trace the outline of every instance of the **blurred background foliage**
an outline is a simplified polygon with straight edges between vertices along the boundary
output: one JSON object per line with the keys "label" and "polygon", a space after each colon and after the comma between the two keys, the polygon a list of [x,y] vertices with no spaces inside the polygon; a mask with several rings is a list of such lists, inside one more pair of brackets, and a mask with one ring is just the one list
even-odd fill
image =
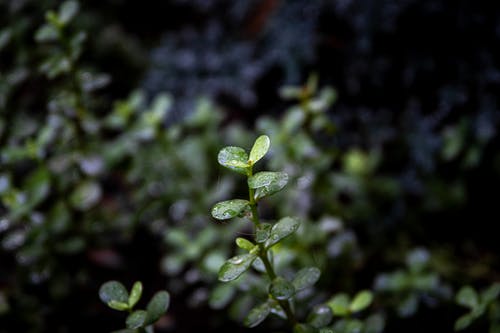
{"label": "blurred background foliage", "polygon": [[[305,304],[318,304],[341,292],[353,295],[357,290],[370,289],[376,294],[373,306],[361,318],[371,317],[368,332],[417,332],[426,327],[449,332],[460,316],[469,316],[454,327],[471,331],[498,331],[498,294],[493,283],[499,280],[496,191],[500,184],[499,123],[500,54],[500,6],[497,2],[390,0],[286,0],[204,0],[140,1],[107,0],[64,3],[53,0],[0,0],[0,332],[83,332],[88,330],[110,332],[124,318],[109,313],[96,295],[101,283],[117,278],[129,286],[136,280],[144,281],[144,294],[150,297],[155,290],[167,289],[173,298],[168,314],[155,326],[158,332],[244,331],[239,323],[254,303],[239,291],[263,292],[253,274],[221,286],[215,280],[222,261],[234,252],[233,235],[252,232],[248,225],[236,221],[223,226],[210,218],[209,209],[217,201],[245,194],[238,181],[215,163],[218,150],[227,144],[248,147],[258,134],[268,134],[274,144],[266,162],[272,170],[286,170],[291,179],[286,189],[261,205],[262,212],[267,219],[290,215],[304,220],[297,236],[278,249],[277,266],[284,270],[314,264],[323,272],[315,290],[300,296]],[[278,327],[271,321],[255,330],[268,331]],[[487,296],[478,297],[475,290],[490,290]]]}

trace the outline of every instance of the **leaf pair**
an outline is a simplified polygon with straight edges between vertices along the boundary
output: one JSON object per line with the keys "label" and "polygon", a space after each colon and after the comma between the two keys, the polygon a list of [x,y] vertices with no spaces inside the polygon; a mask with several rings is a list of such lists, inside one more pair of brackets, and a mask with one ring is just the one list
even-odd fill
{"label": "leaf pair", "polygon": [[243,148],[231,146],[223,148],[218,155],[218,160],[219,164],[234,171],[244,174],[248,174],[248,170],[257,162],[265,156],[270,146],[270,140],[268,136],[264,135],[258,137],[251,150],[249,156]]}

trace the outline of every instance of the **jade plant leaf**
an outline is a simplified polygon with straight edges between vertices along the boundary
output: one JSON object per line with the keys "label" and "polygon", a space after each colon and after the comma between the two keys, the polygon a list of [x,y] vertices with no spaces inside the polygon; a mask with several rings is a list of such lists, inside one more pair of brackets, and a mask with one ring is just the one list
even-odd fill
{"label": "jade plant leaf", "polygon": [[268,136],[266,135],[262,135],[257,138],[250,152],[249,158],[248,160],[248,164],[253,165],[263,157],[264,157],[267,152],[268,152],[270,145],[270,140]]}
{"label": "jade plant leaf", "polygon": [[230,200],[217,203],[212,209],[211,213],[214,218],[220,220],[224,220],[240,216],[246,211],[250,209],[249,203],[247,200],[237,199],[233,199],[235,200]]}
{"label": "jade plant leaf", "polygon": [[128,300],[128,304],[130,308],[133,308],[137,303],[141,297],[143,288],[142,282],[138,281],[136,282],[135,282],[131,290],[130,295]]}
{"label": "jade plant leaf", "polygon": [[107,304],[111,301],[114,301],[123,303],[128,304],[129,297],[128,292],[121,282],[115,281],[108,281],[101,286],[99,292],[99,296],[102,301]]}
{"label": "jade plant leaf", "polygon": [[245,175],[249,166],[248,161],[248,155],[244,149],[240,147],[229,146],[224,148],[219,152],[218,157],[218,163],[227,168]]}
{"label": "jade plant leaf", "polygon": [[308,267],[301,269],[296,275],[292,282],[292,283],[297,291],[299,291],[309,287],[315,284],[319,278],[321,274],[321,272],[318,268],[314,267]]}
{"label": "jade plant leaf", "polygon": [[271,308],[268,302],[266,302],[252,309],[244,320],[245,327],[246,326],[251,328],[258,325],[263,321],[264,321],[271,311]]}
{"label": "jade plant leaf", "polygon": [[285,187],[288,181],[288,175],[283,172],[277,172],[263,171],[256,174],[248,178],[248,184],[249,188],[255,189],[255,199],[259,199],[263,197],[269,196],[279,191]]}
{"label": "jade plant leaf", "polygon": [[148,304],[146,309],[147,315],[145,319],[145,325],[149,325],[157,321],[160,317],[164,315],[168,308],[169,307],[170,297],[169,293],[165,291],[158,291],[153,297]]}
{"label": "jade plant leaf", "polygon": [[222,266],[219,271],[218,277],[220,281],[225,282],[231,281],[236,279],[242,274],[249,269],[253,262],[257,257],[257,255],[252,253],[248,253],[246,254],[238,255],[227,260]]}
{"label": "jade plant leaf", "polygon": [[276,277],[271,283],[269,287],[269,292],[275,299],[280,300],[286,300],[292,297],[295,293],[295,289],[292,283],[281,277]]}
{"label": "jade plant leaf", "polygon": [[269,237],[265,244],[266,247],[268,248],[276,244],[296,231],[300,225],[300,222],[296,219],[290,217],[281,218],[277,223],[272,226]]}
{"label": "jade plant leaf", "polygon": [[138,310],[133,312],[128,316],[126,320],[126,324],[127,328],[132,329],[136,329],[144,326],[147,315],[147,312],[143,310]]}

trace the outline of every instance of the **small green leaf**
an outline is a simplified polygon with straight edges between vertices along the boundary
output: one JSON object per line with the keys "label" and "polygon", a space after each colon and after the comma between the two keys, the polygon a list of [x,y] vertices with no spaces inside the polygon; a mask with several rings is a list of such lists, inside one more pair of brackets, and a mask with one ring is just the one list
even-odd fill
{"label": "small green leaf", "polygon": [[159,318],[165,314],[169,306],[170,296],[168,292],[164,291],[158,291],[153,297],[148,304],[146,309],[147,313],[144,323],[146,326],[155,323]]}
{"label": "small green leaf", "polygon": [[102,191],[101,187],[97,182],[88,180],[89,181],[84,181],[78,185],[70,196],[70,201],[73,207],[80,210],[86,210],[91,208],[97,204],[100,199],[102,195]]}
{"label": "small green leaf", "polygon": [[130,295],[128,301],[129,307],[132,308],[135,306],[141,297],[142,295],[143,286],[141,282],[140,281],[136,281],[138,282],[135,282],[131,290]]}
{"label": "small green leaf", "polygon": [[262,135],[257,138],[250,152],[248,163],[251,165],[255,164],[258,161],[268,152],[270,145],[270,140],[268,136],[266,135]]}
{"label": "small green leaf", "polygon": [[269,292],[273,297],[274,299],[279,300],[286,300],[291,298],[295,293],[295,289],[292,283],[281,277],[276,277],[271,283],[269,287]]}
{"label": "small green leaf", "polygon": [[276,244],[282,240],[296,231],[300,225],[300,222],[296,219],[290,217],[281,218],[277,223],[272,226],[269,238],[264,245],[268,248]]}
{"label": "small green leaf", "polygon": [[255,241],[258,243],[264,243],[269,238],[272,226],[271,224],[267,223],[261,223],[256,229]]}
{"label": "small green leaf", "polygon": [[250,328],[254,327],[258,325],[263,321],[264,321],[271,311],[270,306],[267,301],[264,303],[252,309],[244,320],[245,327],[246,326]]}
{"label": "small green leaf", "polygon": [[63,24],[67,24],[77,13],[79,9],[79,3],[76,1],[65,1],[61,6],[59,12],[59,21]]}
{"label": "small green leaf", "polygon": [[321,328],[326,326],[332,321],[333,317],[332,310],[326,305],[322,304],[314,307],[307,320],[310,325],[316,328]]}
{"label": "small green leaf", "polygon": [[500,293],[500,283],[494,283],[489,287],[481,293],[481,298],[482,302],[488,304],[494,300],[497,299]]}
{"label": "small green leaf", "polygon": [[111,301],[115,301],[124,303],[128,305],[128,300],[129,296],[127,291],[125,287],[120,282],[116,281],[108,281],[101,286],[99,292],[99,296],[102,301],[107,304]]}
{"label": "small green leaf", "polygon": [[248,240],[244,238],[238,237],[236,240],[236,242],[237,246],[248,251],[251,251],[255,246],[253,243]]}
{"label": "small green leaf", "polygon": [[222,266],[219,271],[218,277],[220,281],[224,282],[228,282],[236,279],[247,270],[249,269],[253,262],[257,257],[257,255],[252,253],[238,255],[227,260]]}
{"label": "small green leaf", "polygon": [[314,267],[308,267],[300,270],[296,275],[292,282],[292,283],[297,291],[299,291],[309,287],[315,284],[319,278],[321,274],[321,272],[318,268]]}
{"label": "small green leaf", "polygon": [[138,310],[133,312],[128,316],[126,320],[126,324],[127,328],[132,329],[136,329],[145,326],[145,321],[148,313],[146,311],[142,310]]}
{"label": "small green leaf", "polygon": [[57,40],[58,36],[58,32],[56,28],[55,27],[51,25],[46,24],[42,26],[35,32],[35,40],[40,43],[45,42],[49,42]]}
{"label": "small green leaf", "polygon": [[345,316],[349,314],[349,310],[350,300],[348,295],[343,293],[339,294],[338,294],[331,299],[327,304],[331,309],[334,315],[341,316]]}
{"label": "small green leaf", "polygon": [[263,197],[269,196],[283,189],[286,185],[288,181],[288,175],[283,172],[277,172],[263,171],[265,172],[260,172],[248,178],[248,186],[253,189],[256,189],[255,194],[255,199],[259,199]]}
{"label": "small green leaf", "polygon": [[107,303],[107,305],[111,308],[120,311],[128,311],[130,308],[128,304],[126,303],[121,302],[113,300],[112,300]]}
{"label": "small green leaf", "polygon": [[249,166],[248,163],[248,155],[243,148],[231,146],[223,148],[218,155],[218,163],[225,167],[237,172],[244,174],[246,174]]}
{"label": "small green leaf", "polygon": [[249,202],[247,200],[237,199],[233,199],[235,200],[230,200],[217,203],[212,209],[211,213],[214,218],[220,220],[224,220],[240,216],[242,216],[246,211],[250,210]]}
{"label": "small green leaf", "polygon": [[459,291],[456,296],[456,302],[461,305],[468,308],[472,309],[476,308],[479,304],[479,301],[478,296],[476,292],[472,287],[468,286],[463,286]]}
{"label": "small green leaf", "polygon": [[456,331],[462,330],[468,327],[472,323],[475,318],[476,317],[472,314],[474,313],[469,313],[457,318],[459,319],[455,322],[454,329]]}
{"label": "small green leaf", "polygon": [[357,293],[350,305],[349,308],[351,312],[358,312],[366,308],[371,304],[373,299],[373,295],[370,291],[366,290]]}

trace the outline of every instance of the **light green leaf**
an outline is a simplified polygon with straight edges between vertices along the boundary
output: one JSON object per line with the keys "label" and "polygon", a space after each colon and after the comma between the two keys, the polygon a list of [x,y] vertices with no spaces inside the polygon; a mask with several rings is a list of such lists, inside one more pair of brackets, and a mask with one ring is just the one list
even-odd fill
{"label": "light green leaf", "polygon": [[335,295],[327,304],[331,309],[334,315],[341,316],[345,316],[349,314],[350,313],[349,311],[350,299],[348,295],[343,293],[342,293]]}
{"label": "light green leaf", "polygon": [[276,172],[264,171],[256,174],[248,178],[248,186],[253,189],[256,189],[255,194],[255,199],[259,199],[263,197],[268,196],[280,191],[287,184],[288,180],[288,175],[283,172]]}
{"label": "light green leaf", "polygon": [[310,325],[316,328],[321,328],[326,326],[331,322],[333,318],[333,314],[331,308],[326,305],[322,304],[314,307],[307,320]]}
{"label": "light green leaf", "polygon": [[242,216],[244,212],[250,210],[249,202],[247,200],[237,199],[233,199],[235,200],[230,200],[217,203],[212,209],[211,213],[214,218],[220,220],[224,220],[240,216]]}
{"label": "light green leaf", "polygon": [[295,293],[295,289],[292,283],[281,277],[276,277],[271,283],[269,287],[269,292],[275,299],[280,300],[286,300],[291,298]]}
{"label": "light green leaf", "polygon": [[66,24],[71,21],[75,15],[76,15],[79,9],[79,3],[76,1],[65,1],[61,6],[59,12],[59,20],[62,24]]}
{"label": "light green leaf", "polygon": [[128,304],[129,297],[128,292],[121,282],[115,281],[108,281],[101,286],[99,292],[99,296],[102,301],[107,304],[111,301],[115,301],[124,303]]}
{"label": "light green leaf", "polygon": [[270,140],[268,136],[266,135],[262,135],[257,138],[250,152],[249,158],[248,160],[248,164],[253,165],[263,157],[264,157],[267,152],[268,152],[270,145]]}
{"label": "light green leaf", "polygon": [[371,304],[373,299],[373,295],[370,291],[366,290],[358,292],[351,303],[349,308],[351,312],[358,312],[366,308]]}
{"label": "light green leaf", "polygon": [[264,303],[252,309],[247,316],[244,321],[245,326],[252,328],[258,325],[263,321],[264,321],[271,311],[270,306],[267,301]]}
{"label": "light green leaf", "polygon": [[113,300],[112,300],[107,303],[107,305],[111,308],[120,311],[128,311],[130,308],[128,304],[126,303],[121,302]]}
{"label": "light green leaf", "polygon": [[248,240],[244,238],[238,237],[236,240],[236,242],[237,246],[248,251],[251,251],[255,246],[253,243]]}
{"label": "light green leaf", "polygon": [[218,163],[225,167],[237,172],[244,174],[246,174],[249,166],[248,161],[248,155],[243,148],[231,146],[223,148],[218,155]]}
{"label": "light green leaf", "polygon": [[142,283],[139,281],[136,282],[135,282],[131,290],[130,295],[128,301],[129,307],[132,308],[135,306],[141,297],[143,288],[143,287]]}
{"label": "light green leaf", "polygon": [[220,281],[224,282],[228,282],[236,279],[247,270],[249,269],[253,262],[257,257],[257,255],[252,253],[248,253],[246,254],[238,255],[227,260],[222,266],[219,271],[218,277]]}
{"label": "light green leaf", "polygon": [[165,314],[169,306],[170,296],[168,292],[164,291],[158,291],[153,297],[148,304],[146,309],[147,313],[144,324],[147,326],[156,322],[159,318]]}
{"label": "light green leaf", "polygon": [[143,310],[138,310],[133,312],[128,316],[126,320],[126,324],[127,328],[132,329],[136,329],[145,326],[145,321],[147,316],[147,312]]}
{"label": "light green leaf", "polygon": [[272,226],[269,238],[264,245],[268,248],[276,244],[282,240],[296,231],[300,227],[300,222],[296,219],[290,217],[281,218],[277,223]]}
{"label": "light green leaf", "polygon": [[299,291],[309,287],[315,284],[319,278],[321,274],[321,271],[316,267],[308,267],[300,270],[296,275],[292,282],[292,283],[297,291]]}
{"label": "light green leaf", "polygon": [[456,296],[456,302],[461,305],[468,308],[472,309],[476,308],[479,304],[479,301],[478,296],[476,292],[472,287],[468,286],[463,286],[459,291]]}

